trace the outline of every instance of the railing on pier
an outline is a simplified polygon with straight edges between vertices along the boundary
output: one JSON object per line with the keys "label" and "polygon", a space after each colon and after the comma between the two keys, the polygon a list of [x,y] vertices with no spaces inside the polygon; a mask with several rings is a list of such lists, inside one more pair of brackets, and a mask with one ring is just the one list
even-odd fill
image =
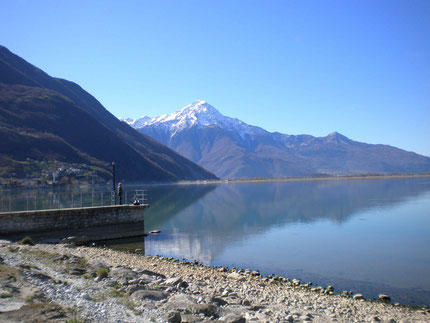
{"label": "railing on pier", "polygon": [[[94,190],[82,192],[62,191],[46,191],[42,190],[34,192],[28,191],[18,191],[12,190],[10,191],[0,191],[0,212],[23,211],[35,210],[54,209],[75,208],[82,207],[115,205],[119,203],[118,195],[110,191],[98,191]],[[143,190],[123,190],[123,204],[133,204],[137,199],[141,205],[147,203],[147,193]]]}

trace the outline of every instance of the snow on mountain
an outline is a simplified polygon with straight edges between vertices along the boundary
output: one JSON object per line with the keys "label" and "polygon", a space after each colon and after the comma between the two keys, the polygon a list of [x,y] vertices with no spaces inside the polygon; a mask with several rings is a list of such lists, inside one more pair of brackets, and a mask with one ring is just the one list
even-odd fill
{"label": "snow on mountain", "polygon": [[223,115],[215,108],[205,101],[198,100],[193,103],[184,107],[180,110],[171,114],[167,114],[152,118],[145,116],[135,120],[129,118],[121,120],[138,129],[148,126],[158,126],[170,132],[172,138],[177,132],[194,127],[200,128],[217,126],[237,133],[243,137],[246,135],[267,133],[264,129],[254,126],[249,125],[236,118],[231,118]]}
{"label": "snow on mountain", "polygon": [[134,119],[130,118],[119,118],[119,120],[124,122],[132,126],[134,122]]}
{"label": "snow on mountain", "polygon": [[151,118],[147,116],[142,116],[142,117],[137,119],[127,118],[120,118],[120,121],[122,121],[128,124],[134,128],[141,128],[151,120]]}
{"label": "snow on mountain", "polygon": [[371,145],[354,141],[336,132],[323,137],[316,137],[309,135],[290,135],[277,132],[270,133],[261,128],[249,125],[237,119],[224,116],[207,102],[199,100],[174,113],[151,118],[145,117],[135,120],[124,120],[139,131],[162,143],[221,178],[278,177],[299,176],[315,176],[359,174],[426,173],[430,168],[430,158],[418,155],[385,145]]}

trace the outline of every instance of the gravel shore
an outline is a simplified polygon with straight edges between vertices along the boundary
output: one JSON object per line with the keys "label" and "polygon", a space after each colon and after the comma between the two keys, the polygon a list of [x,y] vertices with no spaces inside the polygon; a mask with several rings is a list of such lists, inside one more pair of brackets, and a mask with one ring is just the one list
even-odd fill
{"label": "gravel shore", "polygon": [[168,258],[125,253],[108,249],[59,245],[43,245],[29,246],[0,242],[0,273],[8,268],[18,269],[22,278],[13,280],[1,279],[0,284],[0,321],[9,321],[21,322],[16,315],[29,304],[52,304],[62,308],[63,317],[42,318],[42,321],[62,322],[74,312],[76,322],[207,322],[211,321],[230,322],[430,322],[430,311],[427,307],[413,308],[390,303],[388,298],[377,301],[361,299],[360,295],[336,294],[330,286],[326,288],[280,277],[260,277],[259,273],[243,270],[231,270],[201,266],[197,263],[183,262]]}

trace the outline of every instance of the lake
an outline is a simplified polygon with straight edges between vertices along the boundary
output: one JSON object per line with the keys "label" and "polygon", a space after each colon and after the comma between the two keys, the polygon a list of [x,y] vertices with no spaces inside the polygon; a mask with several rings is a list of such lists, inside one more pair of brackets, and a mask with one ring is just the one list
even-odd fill
{"label": "lake", "polygon": [[[196,260],[206,265],[217,265],[242,268],[257,269],[264,275],[273,274],[326,286],[333,285],[336,291],[351,290],[361,293],[368,297],[376,297],[380,293],[389,294],[394,302],[409,304],[430,304],[430,177],[413,178],[362,179],[334,180],[308,180],[298,181],[193,185],[169,185],[147,186],[151,208],[145,211],[145,231],[161,230],[161,234],[151,234],[146,237],[106,243],[112,248],[132,251],[139,249],[147,255],[162,255],[181,259]],[[74,203],[94,203],[94,196],[102,198],[104,188],[85,190],[81,200],[80,193],[75,191]],[[53,191],[39,189],[36,203],[48,205],[47,196],[58,195],[67,200],[68,189],[58,189]],[[8,207],[8,197],[12,196],[12,201],[20,199],[20,207],[27,206],[24,192],[2,192],[2,203]]]}

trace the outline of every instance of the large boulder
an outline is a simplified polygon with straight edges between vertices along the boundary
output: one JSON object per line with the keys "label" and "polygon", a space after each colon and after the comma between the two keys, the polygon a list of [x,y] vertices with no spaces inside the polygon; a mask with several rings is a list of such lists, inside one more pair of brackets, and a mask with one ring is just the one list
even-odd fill
{"label": "large boulder", "polygon": [[177,311],[169,311],[165,316],[167,322],[172,323],[180,323],[182,321],[180,313]]}
{"label": "large boulder", "polygon": [[173,277],[172,278],[166,279],[163,284],[165,285],[172,286],[176,286],[183,281],[182,280],[181,278]]}
{"label": "large boulder", "polygon": [[190,295],[188,295],[184,293],[178,293],[170,297],[168,302],[164,304],[164,309],[168,311],[174,310],[177,311],[184,312],[190,308],[188,307],[194,306],[192,305],[197,304],[198,299]]}
{"label": "large boulder", "polygon": [[116,281],[121,284],[127,284],[129,281],[137,279],[139,276],[139,274],[132,270],[128,268],[124,267],[115,267],[109,272],[109,276]]}
{"label": "large boulder", "polygon": [[78,267],[74,267],[70,269],[69,272],[70,275],[79,276],[80,276],[86,273],[86,270],[82,268]]}
{"label": "large boulder", "polygon": [[216,316],[218,312],[218,307],[212,304],[194,304],[192,305],[191,305],[187,308],[191,313],[196,314],[202,314],[208,317],[212,316]]}
{"label": "large boulder", "polygon": [[223,317],[220,321],[228,323],[246,323],[246,319],[240,315],[232,313],[229,314]]}
{"label": "large boulder", "polygon": [[218,306],[228,305],[227,304],[229,303],[224,300],[220,298],[214,297],[212,297],[211,300],[212,303]]}
{"label": "large boulder", "polygon": [[165,275],[148,270],[144,269],[142,270],[138,270],[137,272],[141,275],[145,275],[149,276],[162,278],[164,279],[166,278]]}
{"label": "large boulder", "polygon": [[234,273],[230,273],[227,277],[231,279],[233,279],[239,281],[243,281],[246,279],[243,276],[236,272],[232,272]]}
{"label": "large boulder", "polygon": [[139,290],[135,292],[130,296],[136,301],[143,301],[150,300],[159,301],[165,299],[169,296],[169,294],[165,292],[152,290]]}

